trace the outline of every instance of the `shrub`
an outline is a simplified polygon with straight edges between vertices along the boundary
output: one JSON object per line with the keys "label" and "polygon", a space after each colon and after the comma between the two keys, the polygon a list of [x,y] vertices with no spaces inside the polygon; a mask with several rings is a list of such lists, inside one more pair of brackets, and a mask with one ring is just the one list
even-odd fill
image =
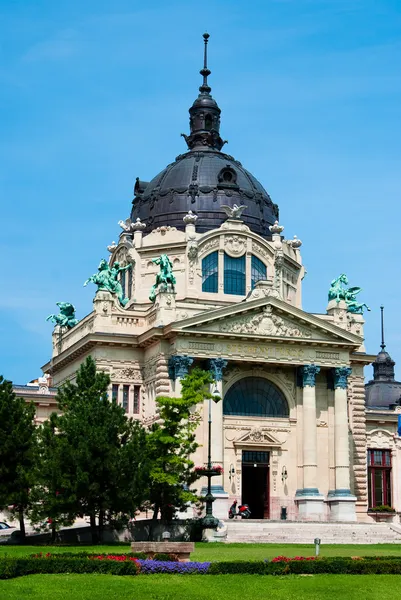
{"label": "shrub", "polygon": [[394,513],[395,511],[395,509],[388,505],[379,505],[375,507],[369,507],[368,512],[383,512]]}

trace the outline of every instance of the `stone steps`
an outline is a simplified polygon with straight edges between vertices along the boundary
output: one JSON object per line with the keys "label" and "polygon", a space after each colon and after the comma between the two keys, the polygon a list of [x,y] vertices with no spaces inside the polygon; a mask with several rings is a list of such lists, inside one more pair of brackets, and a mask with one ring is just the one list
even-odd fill
{"label": "stone steps", "polygon": [[394,530],[389,524],[374,523],[370,524],[362,523],[291,523],[243,520],[245,521],[226,521],[227,527],[226,543],[240,542],[312,544],[315,538],[320,538],[322,544],[354,544],[401,543],[401,530],[399,526],[394,526]]}

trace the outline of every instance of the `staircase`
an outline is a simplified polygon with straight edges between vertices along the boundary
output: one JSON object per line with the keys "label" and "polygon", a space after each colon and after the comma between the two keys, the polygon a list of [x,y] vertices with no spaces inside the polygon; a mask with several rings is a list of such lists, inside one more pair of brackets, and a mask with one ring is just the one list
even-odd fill
{"label": "staircase", "polygon": [[322,544],[358,544],[401,543],[401,527],[397,525],[391,525],[384,523],[322,523],[278,522],[262,520],[235,520],[225,522],[227,526],[227,536],[225,542],[230,543],[236,542],[251,543],[276,543],[313,544],[314,538],[320,538]]}

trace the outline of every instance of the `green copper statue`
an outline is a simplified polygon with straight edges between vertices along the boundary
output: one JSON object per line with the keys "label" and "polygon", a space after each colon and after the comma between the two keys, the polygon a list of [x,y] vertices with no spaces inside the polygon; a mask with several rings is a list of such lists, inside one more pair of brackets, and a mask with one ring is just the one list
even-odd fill
{"label": "green copper statue", "polygon": [[358,314],[363,314],[364,308],[370,311],[370,308],[364,303],[359,303],[356,301],[356,297],[362,290],[362,288],[354,287],[347,288],[342,286],[348,285],[348,277],[344,274],[342,274],[332,281],[328,295],[328,300],[336,300],[337,304],[340,300],[344,300],[347,305],[347,312]]}
{"label": "green copper statue", "polygon": [[156,292],[159,285],[165,290],[170,286],[174,289],[176,283],[176,279],[172,272],[173,266],[169,258],[166,254],[162,254],[159,258],[153,259],[151,261],[157,265],[160,265],[160,270],[156,277],[156,283],[152,286],[151,291],[149,298],[154,303],[156,296]]}
{"label": "green copper statue", "polygon": [[79,321],[75,316],[75,308],[72,304],[65,302],[58,302],[55,304],[59,307],[60,311],[59,315],[52,314],[47,317],[46,321],[51,320],[56,326],[65,327],[68,329],[70,329],[76,325]]}
{"label": "green copper statue", "polygon": [[130,264],[124,267],[120,267],[118,262],[115,262],[111,268],[105,259],[102,259],[98,268],[98,272],[90,277],[85,281],[84,286],[86,286],[90,281],[98,286],[98,291],[108,291],[111,293],[116,295],[120,303],[123,307],[129,302],[129,298],[124,298],[124,292],[120,283],[117,278],[119,273],[131,268]]}

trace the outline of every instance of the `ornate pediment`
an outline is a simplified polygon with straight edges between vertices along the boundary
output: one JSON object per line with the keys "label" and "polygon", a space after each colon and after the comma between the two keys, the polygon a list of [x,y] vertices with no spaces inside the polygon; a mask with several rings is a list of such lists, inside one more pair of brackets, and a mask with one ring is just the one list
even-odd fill
{"label": "ornate pediment", "polygon": [[196,334],[205,333],[206,335],[215,334],[219,337],[236,337],[253,336],[261,338],[277,338],[295,340],[331,342],[352,344],[359,347],[361,343],[361,337],[343,329],[330,322],[296,308],[277,298],[267,296],[231,306],[203,312],[182,321],[171,325],[172,329]]}
{"label": "ornate pediment", "polygon": [[236,440],[233,441],[233,444],[238,447],[244,446],[249,447],[261,447],[259,446],[268,447],[281,447],[282,443],[267,429],[262,427],[257,427],[248,432],[241,436]]}

